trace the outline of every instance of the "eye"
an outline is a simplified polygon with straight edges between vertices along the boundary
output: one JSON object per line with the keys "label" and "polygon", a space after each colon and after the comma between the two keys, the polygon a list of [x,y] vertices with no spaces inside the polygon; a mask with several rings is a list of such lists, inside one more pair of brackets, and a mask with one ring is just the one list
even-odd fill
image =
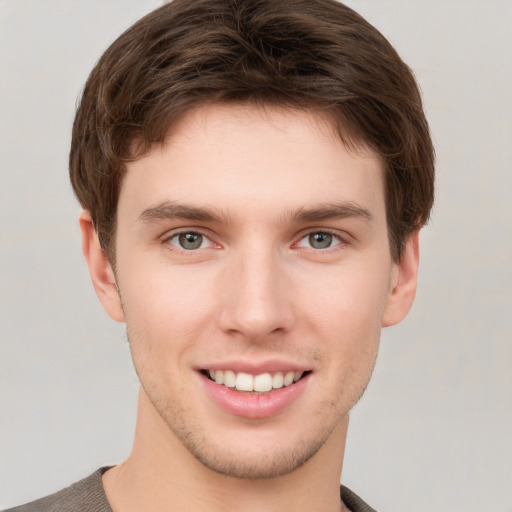
{"label": "eye", "polygon": [[177,233],[168,238],[166,241],[172,245],[186,251],[191,251],[207,247],[211,245],[211,241],[204,235],[200,233],[196,232],[180,232],[182,233]]}
{"label": "eye", "polygon": [[335,246],[339,245],[341,242],[340,238],[333,234],[328,232],[322,232],[320,231],[311,233],[304,237],[300,240],[298,246],[301,247],[308,247],[312,248],[316,250],[321,250],[328,249]]}

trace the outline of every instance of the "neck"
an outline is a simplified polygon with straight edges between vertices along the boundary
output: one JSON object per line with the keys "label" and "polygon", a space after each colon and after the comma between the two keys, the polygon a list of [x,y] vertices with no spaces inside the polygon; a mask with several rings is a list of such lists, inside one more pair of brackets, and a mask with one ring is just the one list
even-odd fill
{"label": "neck", "polygon": [[348,422],[346,417],[315,455],[300,467],[285,475],[266,479],[246,479],[227,476],[207,468],[190,453],[169,429],[149,402],[145,394],[140,392],[136,433],[132,452],[126,461],[106,472],[103,477],[103,483],[108,500],[114,512],[133,512],[143,510],[150,512],[176,510],[222,512],[232,509],[249,512],[293,510],[297,512],[319,510],[337,512],[345,510],[340,500],[339,487]]}

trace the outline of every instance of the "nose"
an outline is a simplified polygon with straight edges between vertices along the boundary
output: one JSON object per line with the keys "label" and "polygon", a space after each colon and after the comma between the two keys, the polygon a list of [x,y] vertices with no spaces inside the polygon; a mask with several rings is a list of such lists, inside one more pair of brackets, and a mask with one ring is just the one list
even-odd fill
{"label": "nose", "polygon": [[222,330],[230,334],[240,336],[252,342],[258,342],[267,339],[271,335],[288,333],[292,328],[295,321],[295,315],[292,300],[290,281],[285,262],[278,254],[269,249],[262,250],[247,248],[231,256],[223,269],[218,287],[219,293],[219,325]]}

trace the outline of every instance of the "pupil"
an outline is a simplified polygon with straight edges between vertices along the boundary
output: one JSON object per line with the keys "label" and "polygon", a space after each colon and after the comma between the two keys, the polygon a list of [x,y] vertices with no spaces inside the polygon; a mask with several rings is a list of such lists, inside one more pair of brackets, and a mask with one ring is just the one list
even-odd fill
{"label": "pupil", "polygon": [[314,233],[309,236],[309,240],[310,244],[313,248],[320,249],[324,249],[330,247],[332,243],[333,236],[328,233]]}
{"label": "pupil", "polygon": [[189,233],[179,234],[179,242],[182,248],[189,250],[196,249],[200,247],[202,243],[203,236],[201,234]]}

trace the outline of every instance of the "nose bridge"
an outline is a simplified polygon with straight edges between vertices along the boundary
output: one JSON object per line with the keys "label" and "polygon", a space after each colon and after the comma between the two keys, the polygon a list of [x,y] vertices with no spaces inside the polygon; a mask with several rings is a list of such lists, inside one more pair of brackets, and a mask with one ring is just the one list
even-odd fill
{"label": "nose bridge", "polygon": [[223,291],[220,306],[220,318],[221,328],[226,331],[237,332],[254,341],[278,331],[285,332],[291,328],[293,321],[293,310],[289,294],[288,278],[284,268],[284,263],[281,256],[268,244],[254,242],[246,245],[238,251],[234,251],[224,269],[221,286]]}

